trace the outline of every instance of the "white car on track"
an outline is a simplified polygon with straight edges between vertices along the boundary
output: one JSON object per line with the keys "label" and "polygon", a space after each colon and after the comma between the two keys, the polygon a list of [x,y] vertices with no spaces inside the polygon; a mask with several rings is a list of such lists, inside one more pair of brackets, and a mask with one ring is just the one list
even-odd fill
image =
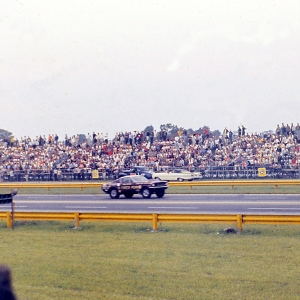
{"label": "white car on track", "polygon": [[201,177],[201,175],[197,173],[188,171],[183,169],[178,169],[174,168],[176,169],[167,170],[159,172],[153,173],[152,176],[153,179],[157,179],[169,181],[179,181],[181,182],[187,180],[187,181],[191,181],[195,179],[200,179]]}

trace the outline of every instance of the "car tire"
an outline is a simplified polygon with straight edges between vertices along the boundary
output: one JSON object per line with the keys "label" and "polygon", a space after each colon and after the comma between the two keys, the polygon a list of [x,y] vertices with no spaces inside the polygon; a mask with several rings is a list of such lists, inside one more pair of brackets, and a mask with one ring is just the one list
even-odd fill
{"label": "car tire", "polygon": [[162,198],[164,196],[165,192],[165,190],[158,190],[156,193],[157,198]]}
{"label": "car tire", "polygon": [[179,182],[183,182],[185,180],[183,178],[179,178],[177,179]]}
{"label": "car tire", "polygon": [[134,193],[132,192],[125,192],[124,194],[125,198],[129,199],[133,197]]}
{"label": "car tire", "polygon": [[120,195],[117,189],[116,188],[112,188],[110,191],[110,197],[113,199],[118,199]]}
{"label": "car tire", "polygon": [[143,198],[150,198],[151,196],[151,192],[149,188],[144,188],[141,193]]}
{"label": "car tire", "polygon": [[162,180],[158,177],[153,178],[155,179],[158,180]]}

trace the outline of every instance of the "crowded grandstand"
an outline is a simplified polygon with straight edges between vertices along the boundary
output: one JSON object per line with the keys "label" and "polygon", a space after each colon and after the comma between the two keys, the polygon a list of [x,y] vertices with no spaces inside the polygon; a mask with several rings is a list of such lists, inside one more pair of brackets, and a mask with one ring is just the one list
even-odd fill
{"label": "crowded grandstand", "polygon": [[154,172],[160,171],[167,167],[174,167],[202,173],[202,178],[256,178],[258,168],[266,168],[266,177],[281,178],[299,178],[300,150],[300,129],[299,122],[296,126],[282,123],[281,127],[278,124],[275,130],[261,133],[247,133],[245,126],[240,126],[234,132],[225,128],[221,134],[215,134],[205,127],[202,131],[193,132],[183,129],[171,134],[166,130],[153,130],[116,133],[110,140],[107,135],[96,133],[84,135],[65,136],[62,140],[56,135],[17,138],[1,138],[0,143],[0,181],[45,181],[113,179],[118,177],[119,173],[134,166],[145,166]]}

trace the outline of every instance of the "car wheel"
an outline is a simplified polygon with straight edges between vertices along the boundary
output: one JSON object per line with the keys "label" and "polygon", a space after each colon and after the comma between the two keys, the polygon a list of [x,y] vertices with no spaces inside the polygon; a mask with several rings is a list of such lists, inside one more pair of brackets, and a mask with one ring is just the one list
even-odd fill
{"label": "car wheel", "polygon": [[179,182],[183,182],[185,180],[183,178],[179,178],[177,179]]}
{"label": "car wheel", "polygon": [[110,197],[113,199],[118,199],[120,195],[117,189],[114,188],[110,190]]}
{"label": "car wheel", "polygon": [[142,194],[143,198],[150,198],[151,196],[151,192],[149,188],[145,188],[142,190]]}
{"label": "car wheel", "polygon": [[164,196],[165,192],[165,190],[158,190],[156,193],[157,198],[162,198]]}
{"label": "car wheel", "polygon": [[124,194],[125,198],[128,198],[129,199],[133,197],[133,192],[127,192],[125,193]]}
{"label": "car wheel", "polygon": [[158,177],[155,177],[156,180],[162,180]]}

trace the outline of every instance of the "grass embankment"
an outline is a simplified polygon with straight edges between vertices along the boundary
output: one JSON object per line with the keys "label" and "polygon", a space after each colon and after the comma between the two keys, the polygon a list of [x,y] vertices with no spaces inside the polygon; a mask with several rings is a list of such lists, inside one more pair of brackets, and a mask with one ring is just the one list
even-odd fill
{"label": "grass embankment", "polygon": [[15,231],[5,228],[5,223],[0,223],[1,242],[0,247],[0,263],[6,263],[11,266],[13,272],[14,286],[20,300],[68,299],[126,299],[247,299],[300,299],[299,273],[300,235],[299,226],[271,226],[267,225],[245,226],[243,234],[233,235],[225,235],[222,231],[225,225],[210,225],[166,224],[160,225],[161,231],[154,233],[149,230],[149,224],[107,223],[82,223],[82,230],[73,230],[68,222],[16,222]]}
{"label": "grass embankment", "polygon": [[[271,185],[259,186],[261,185],[253,186],[234,186],[233,189],[230,185],[226,186],[169,186],[166,193],[169,194],[300,194],[300,185],[280,185],[275,188],[275,182]],[[101,193],[104,194],[100,188],[85,187],[81,190],[78,188],[51,188],[51,184],[54,182],[49,182],[50,189],[44,188],[19,188],[19,194],[97,194]],[[11,189],[7,188],[3,188],[0,184],[0,193],[10,193]]]}

